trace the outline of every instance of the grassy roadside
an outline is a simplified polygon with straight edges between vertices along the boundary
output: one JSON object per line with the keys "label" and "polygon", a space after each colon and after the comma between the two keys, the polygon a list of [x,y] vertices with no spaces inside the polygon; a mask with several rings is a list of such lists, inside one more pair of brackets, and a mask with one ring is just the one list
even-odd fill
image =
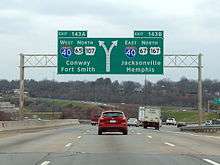
{"label": "grassy roadside", "polygon": [[91,102],[87,102],[71,100],[56,99],[46,98],[29,98],[27,101],[24,112],[26,116],[31,118],[52,119],[67,119],[69,118],[90,119],[92,113],[96,112],[97,111],[102,111],[102,110],[107,107],[103,107],[97,104]]}
{"label": "grassy roadside", "polygon": [[[174,117],[179,123],[179,121],[186,122],[198,122],[198,111],[194,110],[188,110],[186,111],[178,110],[174,107],[170,108],[164,108],[163,106],[162,111],[162,116],[163,118]],[[211,113],[203,112],[203,121],[214,119],[218,119],[219,117],[219,115],[215,113]]]}
{"label": "grassy roadside", "polygon": [[[96,108],[98,108],[98,106],[94,104],[71,100],[54,99],[46,98],[29,98],[28,101],[29,102],[28,105],[25,106],[25,112],[29,112],[38,111],[48,113],[53,111],[54,112],[59,112],[63,109],[67,108],[78,109],[82,109],[86,110]],[[41,107],[41,109],[36,109],[34,108],[38,108]]]}

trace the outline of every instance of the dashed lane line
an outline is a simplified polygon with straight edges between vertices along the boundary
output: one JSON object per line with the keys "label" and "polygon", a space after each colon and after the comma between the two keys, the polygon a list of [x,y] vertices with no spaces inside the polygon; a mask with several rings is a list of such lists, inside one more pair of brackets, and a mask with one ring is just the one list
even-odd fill
{"label": "dashed lane line", "polygon": [[83,136],[79,136],[77,138],[79,139]]}
{"label": "dashed lane line", "polygon": [[42,165],[46,165],[50,164],[50,161],[45,161],[40,164]]}
{"label": "dashed lane line", "polygon": [[152,138],[152,136],[148,136],[148,138]]}
{"label": "dashed lane line", "polygon": [[69,147],[73,144],[71,143],[69,143],[65,145],[65,147]]}
{"label": "dashed lane line", "polygon": [[176,146],[175,145],[171,143],[165,142],[164,144],[168,145],[172,147]]}
{"label": "dashed lane line", "polygon": [[205,161],[213,165],[220,165],[220,164],[212,160],[208,159],[202,159]]}

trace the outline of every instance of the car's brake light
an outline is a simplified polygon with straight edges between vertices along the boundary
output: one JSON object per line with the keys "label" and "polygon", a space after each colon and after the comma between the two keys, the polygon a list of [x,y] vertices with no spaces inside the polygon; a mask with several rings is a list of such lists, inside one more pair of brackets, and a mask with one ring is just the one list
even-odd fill
{"label": "car's brake light", "polygon": [[99,123],[104,123],[105,120],[102,118],[100,118],[99,121]]}
{"label": "car's brake light", "polygon": [[123,124],[127,124],[127,120],[126,119],[122,119],[121,122]]}

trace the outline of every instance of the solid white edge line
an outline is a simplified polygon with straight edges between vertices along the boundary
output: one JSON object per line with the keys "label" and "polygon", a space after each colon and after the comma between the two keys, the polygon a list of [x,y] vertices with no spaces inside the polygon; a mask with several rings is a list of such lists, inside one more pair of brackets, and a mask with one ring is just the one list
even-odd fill
{"label": "solid white edge line", "polygon": [[220,165],[220,164],[209,159],[202,159],[205,161],[213,165]]}
{"label": "solid white edge line", "polygon": [[50,164],[50,161],[45,161],[40,164],[42,165],[46,165]]}
{"label": "solid white edge line", "polygon": [[67,147],[68,147],[72,145],[72,143],[69,143],[64,146]]}
{"label": "solid white edge line", "polygon": [[166,142],[164,144],[174,147],[176,145]]}

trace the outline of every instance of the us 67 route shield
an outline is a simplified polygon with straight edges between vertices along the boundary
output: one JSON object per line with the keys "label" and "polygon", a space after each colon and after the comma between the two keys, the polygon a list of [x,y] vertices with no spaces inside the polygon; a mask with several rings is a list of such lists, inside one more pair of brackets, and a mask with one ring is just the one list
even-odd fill
{"label": "us 67 route shield", "polygon": [[135,38],[90,38],[58,37],[58,74],[163,74],[163,37]]}

